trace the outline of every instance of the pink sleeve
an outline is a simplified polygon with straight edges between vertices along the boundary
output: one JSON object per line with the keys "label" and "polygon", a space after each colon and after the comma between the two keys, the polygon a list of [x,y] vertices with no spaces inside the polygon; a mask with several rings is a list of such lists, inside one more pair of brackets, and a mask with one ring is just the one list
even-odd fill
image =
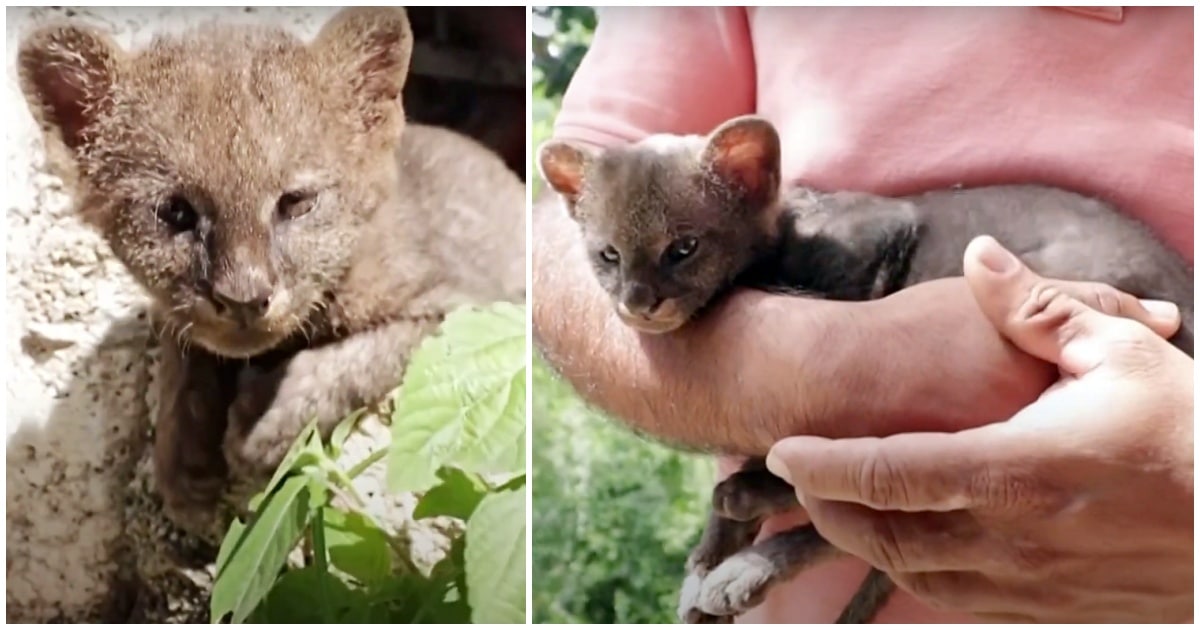
{"label": "pink sleeve", "polygon": [[604,146],[635,141],[653,133],[705,134],[725,119],[755,111],[755,66],[745,10],[740,8],[601,8],[593,43],[567,89],[555,127],[555,137]]}

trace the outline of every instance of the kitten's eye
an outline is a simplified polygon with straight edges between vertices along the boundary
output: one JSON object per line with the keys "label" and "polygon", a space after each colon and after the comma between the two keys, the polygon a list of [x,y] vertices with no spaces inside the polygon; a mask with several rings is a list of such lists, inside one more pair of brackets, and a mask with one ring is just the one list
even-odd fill
{"label": "kitten's eye", "polygon": [[672,263],[678,263],[691,256],[697,248],[698,244],[698,240],[693,237],[688,237],[675,240],[669,245],[665,253],[667,260]]}
{"label": "kitten's eye", "polygon": [[310,212],[315,206],[317,198],[316,193],[304,191],[293,191],[283,194],[278,200],[276,209],[279,216],[286,220],[296,219]]}
{"label": "kitten's eye", "polygon": [[175,195],[159,206],[156,210],[157,218],[165,223],[174,231],[181,232],[189,231],[195,228],[197,221],[197,215],[191,204],[183,196]]}
{"label": "kitten's eye", "polygon": [[620,259],[619,252],[614,247],[610,245],[601,250],[599,254],[600,258],[605,262],[609,264],[617,264]]}

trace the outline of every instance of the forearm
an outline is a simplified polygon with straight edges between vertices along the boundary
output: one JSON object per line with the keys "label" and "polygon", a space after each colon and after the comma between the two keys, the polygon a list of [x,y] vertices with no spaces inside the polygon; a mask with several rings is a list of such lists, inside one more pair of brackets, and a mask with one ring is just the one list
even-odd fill
{"label": "forearm", "polygon": [[[1006,419],[1037,399],[1057,378],[1057,368],[1017,349],[996,332],[975,303],[964,277],[955,277],[918,284],[878,300],[859,304],[859,321],[869,327],[859,362],[846,361],[833,367],[836,382],[857,381],[843,393],[849,399],[864,396],[874,399],[861,405],[847,399],[835,409],[846,426],[839,429],[837,437],[882,436],[911,431],[956,431]],[[854,414],[869,410],[876,416],[854,418]]]}

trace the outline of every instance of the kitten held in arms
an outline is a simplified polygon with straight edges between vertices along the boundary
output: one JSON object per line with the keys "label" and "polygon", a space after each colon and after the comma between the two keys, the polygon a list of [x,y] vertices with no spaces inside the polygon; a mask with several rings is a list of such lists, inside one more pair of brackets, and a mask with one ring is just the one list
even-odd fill
{"label": "kitten held in arms", "polygon": [[[780,137],[769,121],[748,115],[727,121],[707,136],[657,135],[631,145],[598,151],[564,141],[550,141],[539,150],[539,167],[577,225],[596,279],[609,296],[619,319],[645,334],[664,334],[681,328],[733,286],[835,300],[873,300],[920,282],[961,275],[964,249],[975,236],[992,235],[1041,275],[1059,280],[1084,281],[1092,299],[1108,299],[1115,288],[1141,298],[1171,301],[1181,308],[1182,326],[1170,341],[1190,355],[1193,348],[1193,273],[1190,265],[1135,222],[1101,201],[1043,185],[1012,185],[935,191],[897,199],[856,192],[823,192],[800,186],[781,188]],[[690,556],[678,614],[687,622],[727,622],[761,602],[771,586],[839,553],[808,524],[752,544],[764,518],[797,506],[792,488],[766,470],[763,453],[726,453],[750,458],[740,471],[716,486],[710,519],[700,543]],[[895,588],[885,574],[873,569],[838,620],[839,624],[869,622]]]}
{"label": "kitten held in arms", "polygon": [[113,251],[150,295],[162,352],[154,457],[156,477],[167,513],[182,525],[211,516],[230,471],[259,478],[272,472],[300,431],[314,418],[325,435],[349,412],[380,400],[398,384],[410,350],[451,309],[465,304],[524,299],[524,186],[499,158],[473,141],[445,130],[406,123],[400,97],[408,70],[413,38],[405,12],[398,8],[352,8],[337,12],[310,44],[271,27],[209,25],[179,36],[160,36],[142,51],[124,51],[100,30],[67,22],[42,27],[23,38],[18,57],[21,86],[31,110],[50,138],[64,146],[75,184],[78,214],[101,232]]}

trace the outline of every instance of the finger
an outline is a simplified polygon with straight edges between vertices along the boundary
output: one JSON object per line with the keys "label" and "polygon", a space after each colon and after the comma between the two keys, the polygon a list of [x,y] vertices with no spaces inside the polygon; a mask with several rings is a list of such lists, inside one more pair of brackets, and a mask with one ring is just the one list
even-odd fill
{"label": "finger", "polygon": [[833,440],[809,436],[787,438],[775,444],[768,455],[767,466],[775,474],[790,482],[807,505],[810,498],[857,503],[878,510],[919,511],[948,511],[972,508],[993,501],[996,468],[988,464],[1013,454],[1014,449],[1004,429],[997,425],[952,434],[932,433],[901,434],[884,438],[857,438]]}
{"label": "finger", "polygon": [[1111,316],[1134,320],[1145,325],[1164,338],[1169,338],[1178,330],[1180,323],[1180,312],[1177,305],[1160,300],[1143,300],[1106,284],[1097,282],[1069,281],[1044,278],[1037,274],[990,236],[975,238],[968,246],[964,258],[964,271],[982,306],[986,300],[992,308],[984,307],[989,316],[1002,312],[1015,292],[1023,299],[1049,289],[1060,291],[1078,300],[1090,308]]}
{"label": "finger", "polygon": [[[1091,370],[1111,358],[1119,360],[1129,357],[1110,356],[1114,347],[1152,344],[1153,333],[1169,336],[1177,330],[1179,323],[1178,309],[1167,303],[1153,303],[1150,309],[1133,297],[1102,284],[1061,282],[1041,278],[990,237],[978,237],[970,243],[964,256],[964,272],[981,310],[1005,337],[1024,351],[1058,365],[1066,372],[1077,375]],[[1133,321],[1145,323],[1149,327],[1137,325]]]}
{"label": "finger", "polygon": [[999,554],[989,548],[987,537],[975,518],[965,511],[945,512],[878,512],[857,504],[818,500],[810,500],[808,511],[814,525],[823,537],[836,547],[861,559],[887,573],[965,570],[982,570],[995,564]]}

